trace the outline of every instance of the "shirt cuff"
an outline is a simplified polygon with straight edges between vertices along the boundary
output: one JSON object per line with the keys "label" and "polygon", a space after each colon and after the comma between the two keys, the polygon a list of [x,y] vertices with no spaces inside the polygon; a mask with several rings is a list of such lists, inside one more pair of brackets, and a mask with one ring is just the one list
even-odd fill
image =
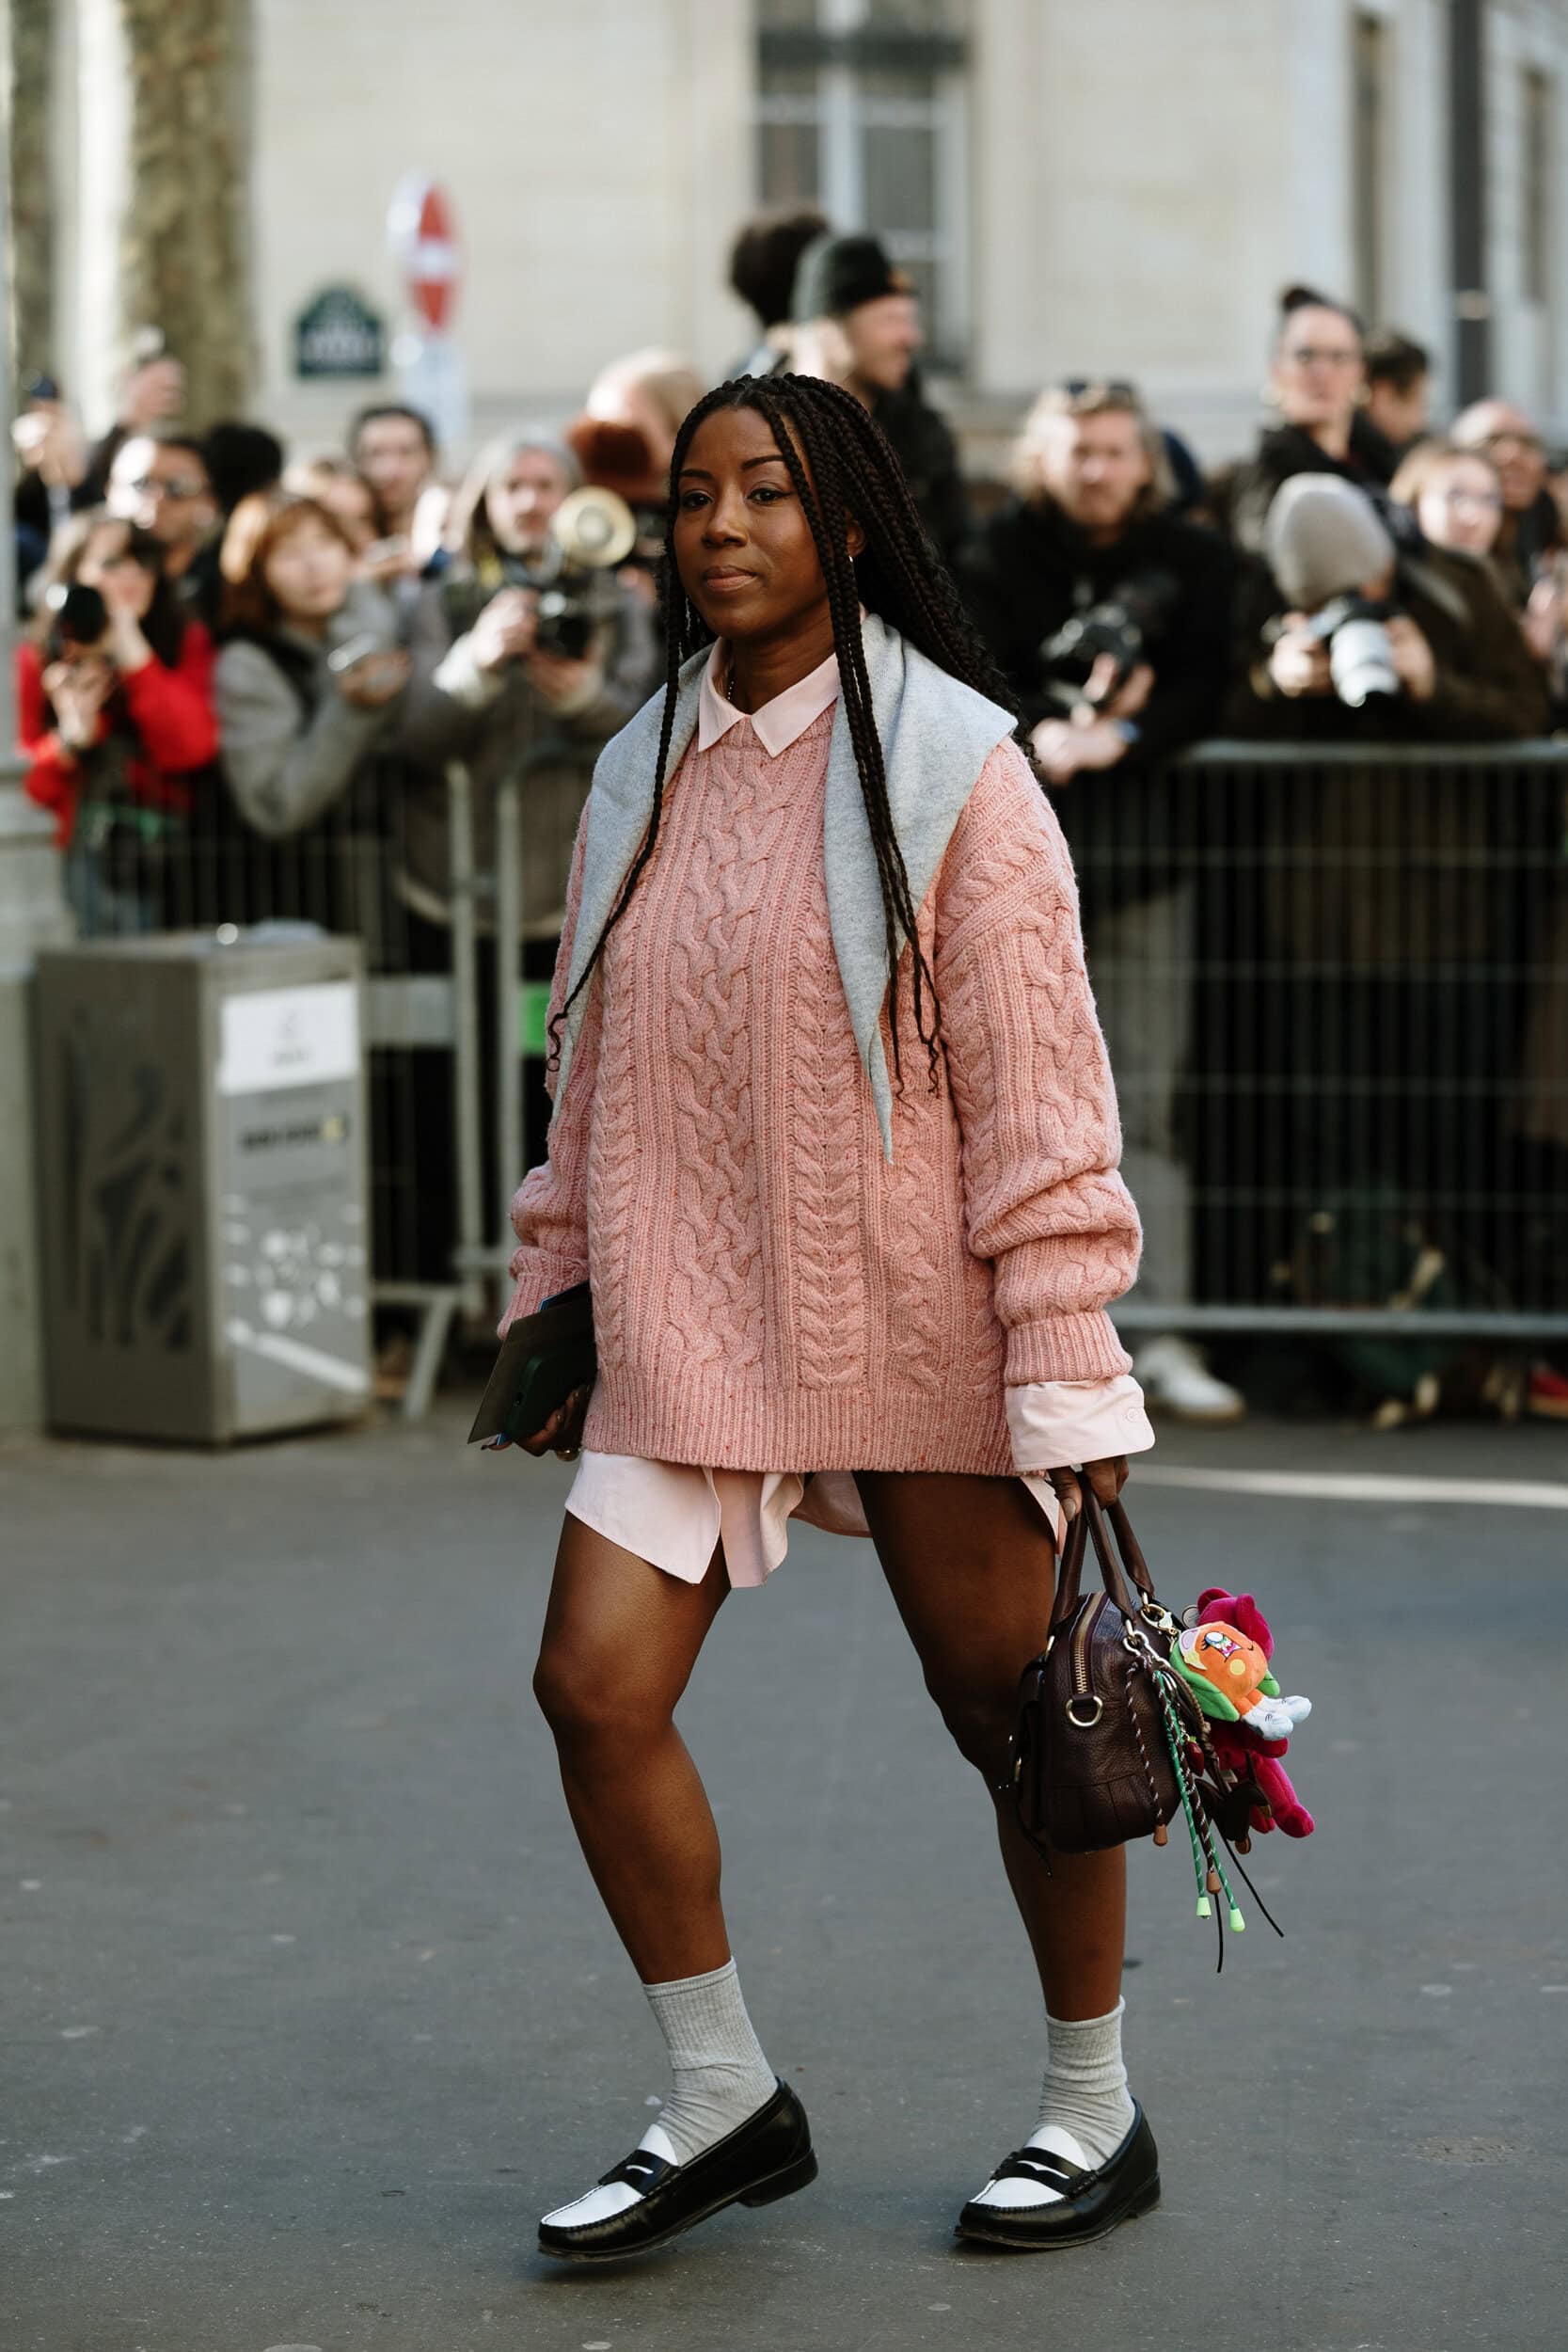
{"label": "shirt cuff", "polygon": [[540,695],[555,717],[568,720],[586,712],[596,703],[604,691],[605,677],[602,667],[595,661],[583,682],[564,694],[554,697]]}
{"label": "shirt cuff", "polygon": [[1041,1382],[1006,1388],[1006,1401],[1015,1468],[1022,1476],[1148,1450],[1156,1443],[1138,1381],[1129,1373],[1095,1380]]}
{"label": "shirt cuff", "polygon": [[470,632],[456,639],[434,673],[433,682],[437,690],[466,708],[477,710],[487,707],[501,693],[505,680],[501,675],[482,670],[474,656],[472,636]]}

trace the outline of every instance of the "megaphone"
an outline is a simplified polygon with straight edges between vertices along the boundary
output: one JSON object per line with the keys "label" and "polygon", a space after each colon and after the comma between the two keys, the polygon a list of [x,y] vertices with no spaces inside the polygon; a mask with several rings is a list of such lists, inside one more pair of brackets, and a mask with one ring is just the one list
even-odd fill
{"label": "megaphone", "polygon": [[611,568],[625,562],[637,542],[637,523],[631,508],[616,492],[588,485],[568,494],[551,519],[549,530],[567,565],[594,569]]}

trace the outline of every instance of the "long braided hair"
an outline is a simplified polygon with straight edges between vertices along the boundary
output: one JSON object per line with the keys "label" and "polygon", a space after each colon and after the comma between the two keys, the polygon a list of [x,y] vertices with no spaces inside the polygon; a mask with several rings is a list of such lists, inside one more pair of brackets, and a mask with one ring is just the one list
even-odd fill
{"label": "long braided hair", "polygon": [[[859,620],[862,602],[948,674],[1010,710],[1016,707],[922,523],[893,448],[864,405],[847,390],[820,379],[784,374],[734,379],[711,391],[688,413],[672,456],[662,587],[666,629],[665,693],[652,807],[647,831],[587,965],[557,1020],[586,986],[657,846],[680,666],[715,638],[681,585],[673,548],[680,478],[694,434],[706,419],[721,410],[752,407],[766,417],[806,516],[826,583],[844,709],[858,771],[882,898],[889,977],[894,1076],[900,1084],[896,975],[903,941],[911,945],[914,1017],[936,1082],[941,1014],[932,975],[919,942],[905,862],[894,828]],[[864,532],[864,549],[851,560],[847,544],[851,515]]]}

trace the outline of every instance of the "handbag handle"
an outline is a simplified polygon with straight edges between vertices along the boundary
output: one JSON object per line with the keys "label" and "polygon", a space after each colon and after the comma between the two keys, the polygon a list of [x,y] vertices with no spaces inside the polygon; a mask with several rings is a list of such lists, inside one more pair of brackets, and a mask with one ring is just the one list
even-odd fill
{"label": "handbag handle", "polygon": [[[1082,1508],[1069,1525],[1060,1562],[1049,1629],[1053,1633],[1070,1617],[1079,1603],[1083,1565],[1087,1542],[1092,1539],[1104,1589],[1126,1619],[1135,1619],[1140,1609],[1129,1591],[1124,1567],[1143,1601],[1159,1608],[1147,1563],[1120,1501],[1103,1507],[1085,1482],[1081,1482]],[[1114,1552],[1107,1532],[1107,1521],[1117,1542]]]}
{"label": "handbag handle", "polygon": [[1070,1617],[1078,1606],[1082,1570],[1085,1549],[1086,1530],[1084,1514],[1081,1510],[1069,1524],[1061,1551],[1052,1609],[1048,1628],[1048,1641]]}
{"label": "handbag handle", "polygon": [[1115,1534],[1121,1561],[1144,1598],[1155,1606],[1159,1606],[1148,1565],[1132,1529],[1124,1505],[1119,1499],[1104,1508],[1104,1515]]}
{"label": "handbag handle", "polygon": [[[1124,1618],[1131,1620],[1137,1615],[1137,1605],[1132,1598],[1121,1564],[1112,1547],[1106,1528],[1106,1511],[1086,1482],[1081,1483],[1082,1502],[1080,1516],[1086,1521],[1099,1564],[1105,1591]],[[1109,1508],[1126,1520],[1118,1503]],[[1121,1549],[1121,1529],[1117,1527],[1117,1549]]]}

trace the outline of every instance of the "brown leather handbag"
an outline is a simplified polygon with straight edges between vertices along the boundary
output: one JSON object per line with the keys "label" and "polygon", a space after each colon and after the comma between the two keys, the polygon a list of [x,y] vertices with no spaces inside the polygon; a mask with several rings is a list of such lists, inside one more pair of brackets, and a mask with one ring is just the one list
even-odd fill
{"label": "brown leather handbag", "polygon": [[[1169,1664],[1170,1645],[1180,1625],[1160,1603],[1125,1511],[1118,1502],[1104,1509],[1085,1484],[1081,1509],[1068,1527],[1045,1647],[1026,1667],[1021,1680],[1013,1746],[1014,1790],[1021,1823],[1036,1844],[1063,1852],[1097,1851],[1153,1834],[1159,1843],[1184,1811],[1179,1756],[1204,1740],[1201,1713],[1187,1685]],[[1101,1587],[1082,1597],[1080,1588],[1086,1544],[1093,1541]]]}

